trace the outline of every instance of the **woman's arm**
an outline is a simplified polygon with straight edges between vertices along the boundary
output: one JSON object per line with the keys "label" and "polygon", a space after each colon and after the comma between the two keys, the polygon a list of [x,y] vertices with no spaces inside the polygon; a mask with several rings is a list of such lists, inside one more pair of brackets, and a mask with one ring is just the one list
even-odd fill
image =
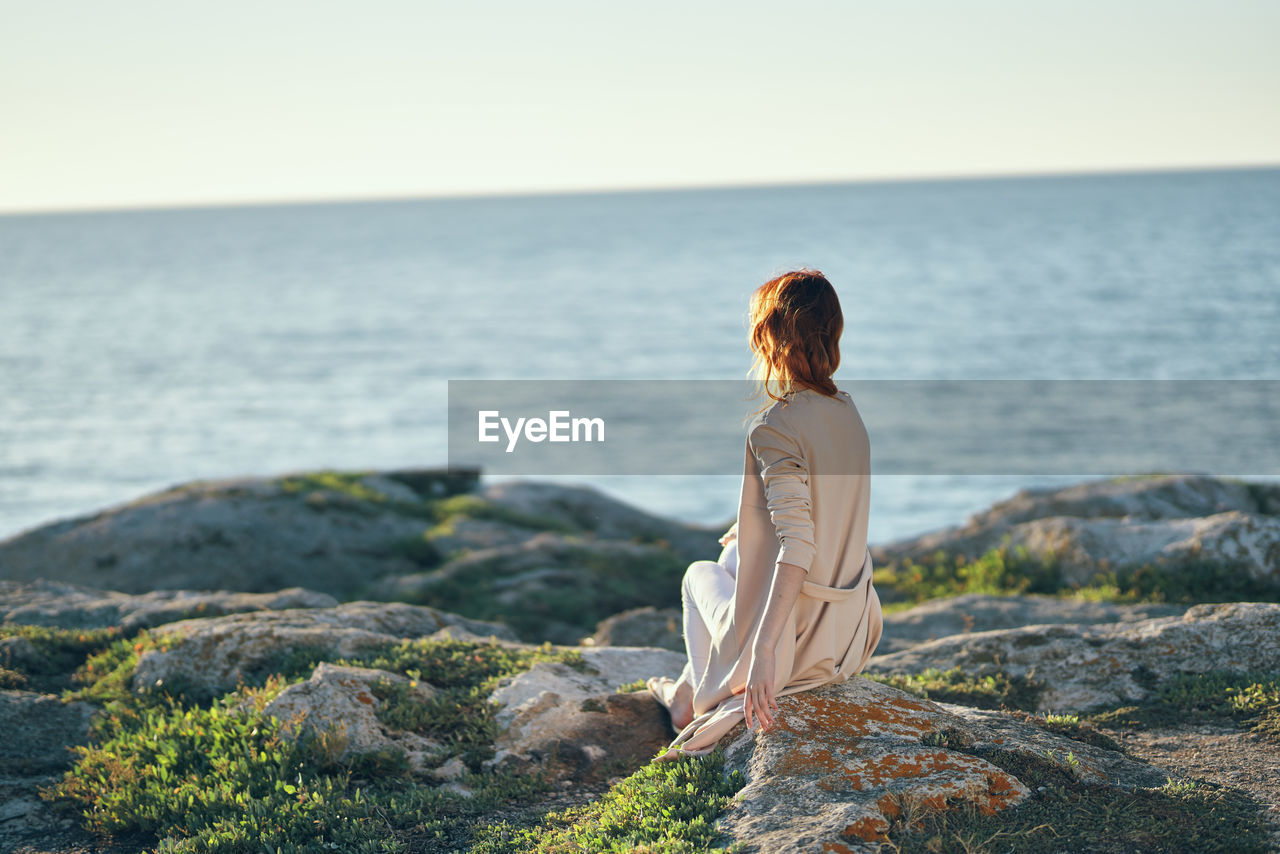
{"label": "woman's arm", "polygon": [[753,646],[744,700],[744,708],[748,730],[752,725],[753,710],[765,730],[772,727],[777,706],[774,694],[774,684],[776,673],[776,647],[787,618],[793,609],[807,574],[805,568],[787,563],[778,563],[766,607]]}
{"label": "woman's arm", "polygon": [[816,552],[809,483],[809,469],[799,442],[783,420],[773,423],[761,422],[750,433],[749,444],[759,463],[767,504],[780,546],[771,587],[753,644],[744,701],[747,725],[752,726],[753,712],[766,730],[774,724],[773,712],[777,709],[774,693],[776,648],[783,628],[794,607]]}

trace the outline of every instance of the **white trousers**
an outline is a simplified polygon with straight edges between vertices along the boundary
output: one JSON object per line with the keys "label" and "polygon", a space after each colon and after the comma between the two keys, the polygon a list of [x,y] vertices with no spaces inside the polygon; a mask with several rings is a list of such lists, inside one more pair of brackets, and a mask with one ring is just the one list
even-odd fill
{"label": "white trousers", "polygon": [[732,603],[737,573],[737,539],[726,545],[717,561],[702,560],[691,563],[687,569],[682,581],[683,630],[688,657],[681,679],[693,686],[698,675],[704,674],[710,654],[712,637],[709,626],[718,623]]}

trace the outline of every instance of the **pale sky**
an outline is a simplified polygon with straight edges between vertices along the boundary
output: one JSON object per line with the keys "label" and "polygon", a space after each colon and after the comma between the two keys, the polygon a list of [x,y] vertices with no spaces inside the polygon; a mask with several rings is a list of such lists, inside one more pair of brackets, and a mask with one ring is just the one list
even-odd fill
{"label": "pale sky", "polygon": [[0,211],[748,184],[970,175],[1280,164],[1280,3],[1275,0],[947,0],[732,2],[497,2],[266,0],[111,0],[0,0]]}

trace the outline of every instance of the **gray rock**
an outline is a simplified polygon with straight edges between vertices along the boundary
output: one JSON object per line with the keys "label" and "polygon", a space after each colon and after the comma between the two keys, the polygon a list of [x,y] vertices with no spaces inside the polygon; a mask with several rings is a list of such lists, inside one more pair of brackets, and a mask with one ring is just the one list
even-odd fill
{"label": "gray rock", "polygon": [[951,526],[919,536],[871,548],[874,562],[884,564],[895,558],[923,559],[939,549],[974,558],[1000,545],[1002,537],[1017,524],[1052,517],[1069,517],[1081,519],[1127,519],[1133,522],[1178,519],[1206,516],[1235,511],[1248,515],[1280,515],[1280,484],[1250,483],[1238,480],[1197,475],[1171,475],[1163,476],[1093,480],[1063,488],[1023,488],[1010,498],[972,516],[962,525]]}
{"label": "gray rock", "polygon": [[18,636],[0,638],[0,668],[20,671],[40,664],[42,657],[31,642],[25,638]]}
{"label": "gray rock", "polygon": [[78,629],[118,626],[128,632],[190,617],[209,617],[247,611],[334,607],[339,602],[330,595],[297,587],[260,594],[216,591],[163,590],[140,594],[127,594],[42,579],[28,583],[0,581],[0,622]]}
{"label": "gray rock", "polygon": [[1161,616],[1180,615],[1190,606],[1154,603],[1125,605],[1044,595],[1017,595],[963,594],[927,601],[906,610],[885,614],[883,618],[883,635],[875,653],[881,656],[907,649],[921,643],[952,635],[1036,625],[1064,623],[1086,624],[1133,621]]}
{"label": "gray rock", "polygon": [[516,480],[492,484],[479,493],[484,499],[501,508],[556,522],[571,531],[591,533],[596,539],[618,539],[644,543],[664,543],[686,562],[702,559],[716,559],[722,548],[717,541],[724,529],[687,524],[653,515],[615,499],[591,487],[562,485],[553,483]]}
{"label": "gray rock", "polygon": [[[49,579],[132,593],[160,590],[229,590],[264,593],[300,584],[341,598],[356,595],[368,581],[384,575],[417,570],[420,566],[402,552],[401,543],[421,535],[430,523],[426,501],[410,502],[370,491],[362,497],[340,490],[307,487],[291,490],[289,483],[304,484],[304,479],[287,474],[280,478],[241,478],[191,482],[94,514],[45,525],[0,542],[0,579],[28,582]],[[427,472],[385,473],[381,476],[396,484],[396,495],[405,498],[406,478],[429,480]],[[445,483],[448,475],[441,472],[434,482]]]}
{"label": "gray rock", "polygon": [[592,672],[584,673],[564,663],[544,662],[501,682],[489,699],[502,707],[496,714],[499,730],[494,757],[485,763],[486,768],[542,769],[554,777],[568,776],[580,781],[606,779],[620,765],[637,765],[650,758],[673,737],[668,714],[647,690],[618,694],[617,686],[653,676],[677,677],[685,664],[684,656],[660,649],[614,647],[582,650],[582,654]]}
{"label": "gray rock", "polygon": [[1089,584],[1099,569],[1151,564],[1172,575],[1202,562],[1234,568],[1254,581],[1273,585],[1280,591],[1280,516],[1264,516],[1231,511],[1204,517],[1142,521],[1130,519],[1051,517],[1020,523],[1009,528],[1010,547],[1024,546],[1032,556],[1056,556],[1065,584]]}
{"label": "gray rock", "polygon": [[980,676],[1000,672],[1034,679],[1045,684],[1036,711],[1086,711],[1143,700],[1164,681],[1180,673],[1200,673],[1215,669],[1246,670],[1274,670],[1280,662],[1280,603],[1238,602],[1194,605],[1180,615],[1117,623],[1037,625],[948,636],[888,655],[873,656],[865,670],[880,673],[915,673],[930,667],[946,670],[959,665],[968,673]]}
{"label": "gray rock", "polygon": [[594,635],[581,641],[586,645],[599,647],[606,646],[655,647],[686,653],[682,624],[682,611],[677,608],[656,608],[652,606],[643,606],[619,613],[600,622]]}
{"label": "gray rock", "polygon": [[489,519],[461,516],[429,532],[425,538],[443,558],[447,559],[471,552],[519,544],[531,538],[536,532],[530,528],[505,522]]}
{"label": "gray rock", "polygon": [[[438,763],[444,749],[438,742],[410,732],[398,731],[383,724],[376,715],[383,702],[373,688],[379,683],[408,685],[411,681],[399,674],[368,668],[335,665],[321,662],[307,681],[290,685],[262,707],[263,713],[281,720],[286,737],[298,738],[308,735],[324,735],[332,760],[340,761],[355,755],[388,751],[406,756],[413,771],[421,772]],[[408,697],[425,703],[435,697],[436,689],[426,683],[414,683]],[[251,698],[242,703],[242,707],[253,706]]]}
{"label": "gray rock", "polygon": [[[1167,774],[1161,769],[1000,716],[928,701],[856,675],[848,681],[778,698],[778,723],[768,731],[748,730],[742,722],[725,736],[727,771],[740,770],[748,780],[719,821],[719,829],[748,851],[788,853],[838,850],[878,852],[894,817],[918,807],[948,809],[967,804],[988,815],[1021,803],[1030,794],[1027,784],[984,757],[1001,750],[1043,759],[1047,750],[1064,762],[1068,750],[1079,761],[1075,773],[1080,779],[1124,789],[1163,784]],[[948,746],[930,746],[925,739],[946,735]]]}
{"label": "gray rock", "polygon": [[[525,641],[576,645],[593,630],[597,622],[613,613],[664,596],[678,600],[680,576],[687,564],[663,545],[544,532],[520,543],[465,553],[435,570],[379,579],[369,591],[377,599],[427,602],[452,611],[478,607],[503,616]],[[630,583],[628,592],[613,579],[642,571],[651,575],[664,574],[671,580],[659,590]]]}
{"label": "gray rock", "polygon": [[0,734],[0,777],[32,776],[57,772],[69,766],[75,758],[69,747],[87,743],[92,706],[79,702],[63,703],[58,697],[20,690],[0,690]]}
{"label": "gray rock", "polygon": [[234,688],[239,681],[250,682],[276,670],[289,659],[351,657],[364,650],[398,642],[404,638],[426,638],[448,627],[458,627],[472,636],[496,636],[510,641],[515,638],[506,627],[468,619],[429,608],[396,603],[358,601],[327,608],[249,612],[218,617],[178,621],[157,627],[152,633],[166,649],[147,650],[140,656],[131,683],[135,690],[163,687],[190,692],[195,696],[217,696]]}

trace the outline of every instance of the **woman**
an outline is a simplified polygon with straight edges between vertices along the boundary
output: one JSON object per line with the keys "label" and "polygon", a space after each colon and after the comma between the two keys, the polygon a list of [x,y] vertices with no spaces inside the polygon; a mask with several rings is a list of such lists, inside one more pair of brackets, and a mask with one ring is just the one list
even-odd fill
{"label": "woman", "polygon": [[880,601],[871,581],[872,561],[866,544],[870,488],[870,444],[863,422],[850,396],[836,387],[831,377],[838,366],[843,317],[835,291],[821,272],[804,269],[780,275],[757,288],[750,300],[750,345],[755,358],[753,369],[770,400],[749,425],[737,523],[720,539],[725,548],[718,561],[696,561],[688,567],[682,585],[684,630],[688,659],[680,678],[655,677],[648,682],[649,691],[669,710],[677,737],[658,761],[709,753],[738,721],[768,730],[776,724],[777,697],[844,680],[862,670],[878,644],[882,630]]}

